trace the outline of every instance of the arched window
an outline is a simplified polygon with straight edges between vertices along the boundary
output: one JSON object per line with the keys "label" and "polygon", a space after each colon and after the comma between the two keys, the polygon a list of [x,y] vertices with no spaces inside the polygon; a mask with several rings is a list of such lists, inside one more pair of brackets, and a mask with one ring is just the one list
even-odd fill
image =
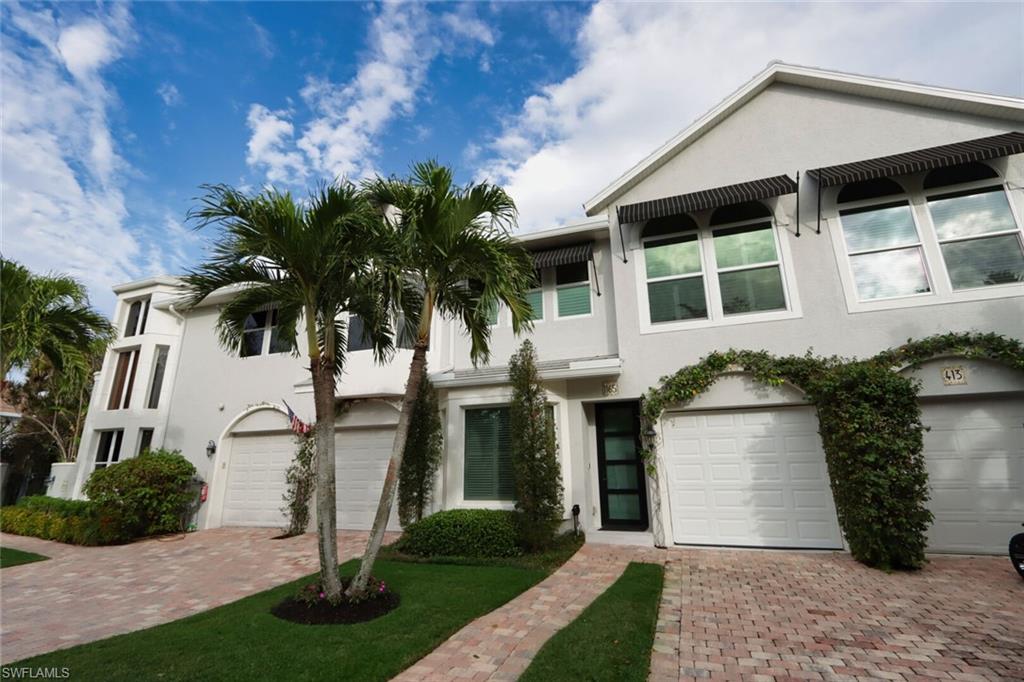
{"label": "arched window", "polygon": [[737,222],[761,219],[771,219],[772,215],[771,211],[763,203],[756,201],[751,201],[743,203],[720,207],[713,212],[710,221],[711,226]]}
{"label": "arched window", "polygon": [[699,234],[696,222],[689,215],[676,215],[651,220],[645,226],[641,235],[644,258],[650,320],[652,324],[674,321],[707,318],[708,313]]}
{"label": "arched window", "polygon": [[839,193],[837,200],[845,247],[850,263],[858,298],[864,301],[903,297],[929,293],[933,290],[928,279],[920,235],[903,188],[891,179],[882,178],[846,184]]}
{"label": "arched window", "polygon": [[957,290],[973,289],[1024,281],[1024,244],[1020,227],[1014,216],[998,175],[991,167],[979,162],[932,170],[924,179],[928,210],[952,289]]}

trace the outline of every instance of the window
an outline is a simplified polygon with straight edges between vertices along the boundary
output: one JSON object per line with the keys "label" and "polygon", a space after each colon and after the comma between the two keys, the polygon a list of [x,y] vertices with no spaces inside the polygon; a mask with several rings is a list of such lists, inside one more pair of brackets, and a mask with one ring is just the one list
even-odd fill
{"label": "window", "polygon": [[[731,226],[712,230],[712,245],[715,256],[723,315],[786,309],[787,305],[776,241],[769,210],[762,204],[749,202],[720,209],[711,216],[711,225],[731,224]],[[757,206],[762,210],[759,216]]]}
{"label": "window", "polygon": [[[843,249],[848,256],[856,300],[866,303],[924,295],[933,302],[963,300],[964,292],[1024,282],[1024,235],[997,172],[983,163],[972,163],[933,170],[923,177],[911,178],[910,182],[921,182],[924,201],[911,205],[902,187],[889,178],[846,184],[838,197]],[[1004,295],[995,292],[967,294],[975,298]],[[902,305],[897,299],[883,308]]]}
{"label": "window", "polygon": [[169,351],[169,347],[164,345],[158,345],[156,348],[154,366],[149,392],[147,399],[147,409],[158,409],[159,402]]}
{"label": "window", "polygon": [[129,408],[132,391],[139,358],[139,349],[118,352],[113,382],[106,409],[112,410]]}
{"label": "window", "polygon": [[144,334],[150,305],[150,297],[146,297],[132,302],[129,306],[128,317],[124,333],[124,337],[130,337],[139,334]]}
{"label": "window", "polygon": [[464,499],[469,500],[514,500],[515,492],[511,456],[509,413],[508,407],[465,410],[464,477]]}
{"label": "window", "polygon": [[591,301],[589,267],[589,261],[556,266],[556,283],[557,313],[558,317],[567,317],[591,314]]}
{"label": "window", "polygon": [[497,302],[492,302],[487,308],[485,312],[487,322],[489,326],[497,326],[499,319],[499,307]]}
{"label": "window", "polygon": [[[922,244],[909,202],[904,199],[848,209],[839,212],[846,252],[849,257],[854,283],[859,300],[864,301],[925,294],[932,291],[927,274]],[[841,191],[838,198],[840,204],[875,199],[903,193],[903,189],[891,180],[881,181],[876,180],[850,184]]]}
{"label": "window", "polygon": [[701,248],[696,223],[688,216],[682,215],[653,220],[648,223],[643,232],[643,250],[647,285],[648,303],[651,323],[708,318],[708,308],[704,283]]}
{"label": "window", "polygon": [[240,351],[241,357],[248,357],[257,355],[290,352],[292,346],[279,335],[278,326],[278,312],[275,308],[270,310],[258,311],[247,316],[244,325],[243,339]]}
{"label": "window", "polygon": [[144,428],[139,430],[139,443],[137,453],[139,455],[149,450],[151,447],[154,429],[150,428]]}
{"label": "window", "polygon": [[[372,341],[365,333],[365,323],[361,317],[351,313],[348,320],[347,335],[347,349],[350,352],[373,349]],[[395,324],[396,342],[396,347],[402,349],[414,349],[416,330],[407,328],[404,317],[400,315]]]}
{"label": "window", "polygon": [[543,320],[544,316],[543,303],[543,290],[539,288],[527,291],[526,299],[531,311],[529,319],[535,321]]}
{"label": "window", "polygon": [[[928,209],[952,289],[956,290],[969,289],[1024,281],[1024,250],[1022,246],[1021,233],[1010,207],[1007,196],[1001,185],[949,192],[950,185],[997,177],[994,171],[986,165],[974,163],[933,171],[924,180]],[[939,194],[932,194],[926,190],[942,188]]]}
{"label": "window", "polygon": [[119,461],[119,456],[123,438],[123,429],[101,431],[94,469],[100,469]]}

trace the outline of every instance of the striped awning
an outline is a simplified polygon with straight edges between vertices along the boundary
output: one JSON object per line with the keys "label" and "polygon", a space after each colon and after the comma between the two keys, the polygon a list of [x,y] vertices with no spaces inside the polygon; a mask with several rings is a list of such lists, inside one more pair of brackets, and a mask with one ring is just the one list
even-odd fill
{"label": "striped awning", "polygon": [[642,222],[656,218],[709,209],[793,193],[797,190],[797,183],[787,175],[781,175],[659,199],[621,206],[617,210],[619,224]]}
{"label": "striped awning", "polygon": [[1024,132],[1010,132],[1003,134],[962,142],[938,146],[892,155],[815,169],[807,172],[824,188],[853,182],[914,173],[971,162],[983,161],[1015,154],[1024,153]]}
{"label": "striped awning", "polygon": [[589,241],[557,248],[532,252],[535,269],[540,269],[589,261],[593,256],[593,242]]}

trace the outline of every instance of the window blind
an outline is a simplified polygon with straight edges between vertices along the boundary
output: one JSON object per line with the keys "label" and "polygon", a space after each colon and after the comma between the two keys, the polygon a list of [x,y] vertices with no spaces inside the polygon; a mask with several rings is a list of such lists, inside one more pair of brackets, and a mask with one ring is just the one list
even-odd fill
{"label": "window blind", "polygon": [[464,498],[468,500],[513,500],[515,495],[511,456],[509,411],[507,407],[466,410],[465,417],[464,473]]}

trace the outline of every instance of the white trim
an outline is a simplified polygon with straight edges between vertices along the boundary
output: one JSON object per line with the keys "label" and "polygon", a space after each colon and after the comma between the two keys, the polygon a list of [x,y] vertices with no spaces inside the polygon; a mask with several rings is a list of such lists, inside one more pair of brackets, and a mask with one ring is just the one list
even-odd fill
{"label": "white trim", "polygon": [[[539,371],[542,381],[551,381],[569,379],[610,377],[620,375],[622,364],[619,357],[590,360],[572,361],[568,368],[551,369]],[[497,385],[510,383],[507,370],[500,373],[490,374],[483,376],[472,376],[456,377],[450,372],[434,374],[429,377],[437,388],[454,388],[463,387]]]}
{"label": "white trim", "polygon": [[833,91],[959,112],[971,113],[1014,121],[1024,121],[1024,99],[952,89],[782,63],[773,62],[721,102],[604,188],[583,204],[587,215],[594,215],[608,207],[628,190],[634,187],[673,157],[712,129],[772,84],[776,82],[829,91]]}

